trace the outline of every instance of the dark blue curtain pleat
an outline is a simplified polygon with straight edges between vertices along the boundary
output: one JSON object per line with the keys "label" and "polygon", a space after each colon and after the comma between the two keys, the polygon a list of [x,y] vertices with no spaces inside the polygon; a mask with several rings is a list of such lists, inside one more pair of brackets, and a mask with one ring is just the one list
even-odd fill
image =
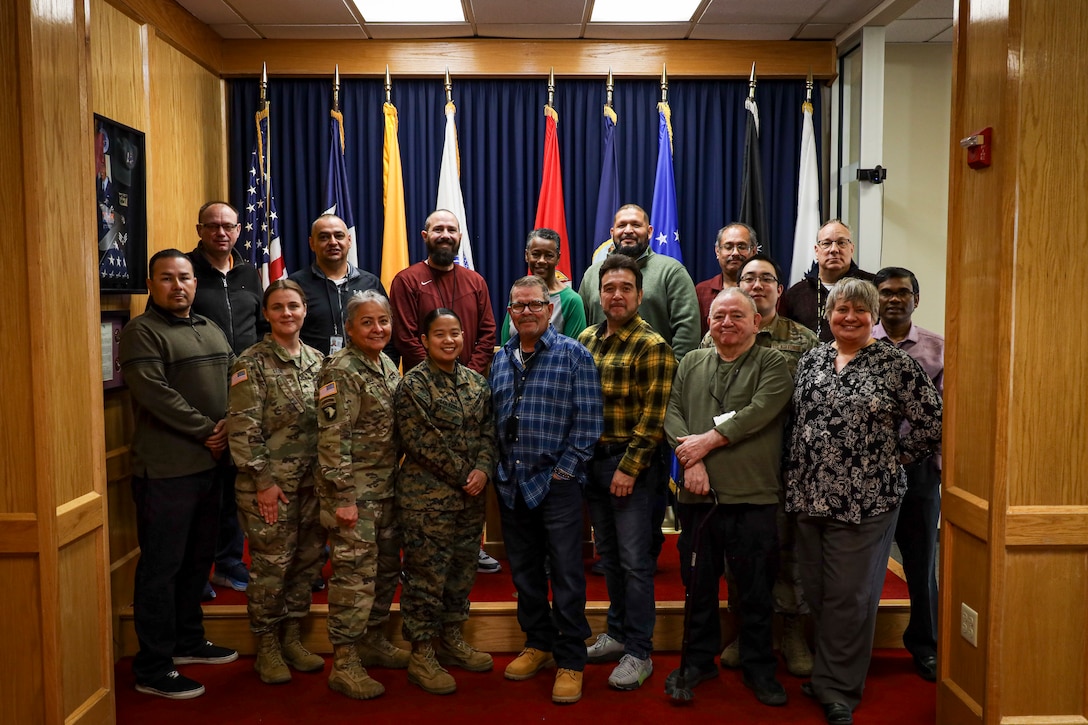
{"label": "dark blue curtain pleat", "polygon": [[[522,254],[525,234],[533,227],[542,169],[546,80],[455,80],[453,94],[456,105],[462,181],[469,233],[478,270],[488,281],[498,318],[512,281],[526,272]],[[719,271],[712,247],[717,230],[738,215],[747,81],[671,80],[669,94],[674,134],[674,161],[683,256],[695,282]],[[331,103],[331,80],[271,79],[272,170],[286,265],[289,273],[313,262],[307,241],[310,222],[325,209],[322,188],[328,167],[328,113]],[[576,288],[598,241],[592,238],[603,152],[601,118],[605,95],[604,80],[558,80],[555,97],[568,229],[570,258]],[[761,149],[769,232],[762,245],[786,270],[791,266],[804,81],[762,81],[757,88]],[[361,268],[376,272],[381,268],[384,83],[376,79],[343,79],[340,97],[345,120],[346,160],[357,224],[356,245]],[[426,256],[419,230],[434,207],[444,134],[445,94],[441,78],[395,80],[391,97],[398,110],[410,257],[415,262]],[[615,86],[616,135],[621,203],[651,204],[656,161],[659,88],[658,80],[619,80]],[[254,116],[260,99],[256,80],[228,81],[230,198],[237,205],[245,199],[245,182],[255,137]],[[821,111],[816,93],[814,121],[820,139]]]}

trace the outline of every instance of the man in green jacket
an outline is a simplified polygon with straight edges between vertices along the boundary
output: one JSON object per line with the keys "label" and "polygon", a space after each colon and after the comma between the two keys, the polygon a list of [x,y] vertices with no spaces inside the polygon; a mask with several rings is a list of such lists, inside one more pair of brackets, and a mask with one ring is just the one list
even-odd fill
{"label": "man in green jacket", "polygon": [[761,318],[751,297],[737,287],[722,291],[710,307],[710,328],[715,348],[695,350],[683,360],[675,378],[665,418],[665,433],[683,470],[683,489],[679,495],[681,561],[690,561],[695,529],[713,509],[708,497],[712,489],[720,503],[702,531],[696,571],[682,570],[682,577],[691,594],[685,672],[675,671],[668,678],[681,677],[688,688],[716,676],[715,657],[720,637],[718,586],[726,559],[740,590],[730,597],[740,614],[740,650],[743,681],[763,704],[777,706],[786,704],[786,692],[776,678],[777,661],[772,648],[772,591],[778,563],[776,512],[779,498],[781,455],[785,412],[794,388],[785,357],[775,350],[755,344]]}

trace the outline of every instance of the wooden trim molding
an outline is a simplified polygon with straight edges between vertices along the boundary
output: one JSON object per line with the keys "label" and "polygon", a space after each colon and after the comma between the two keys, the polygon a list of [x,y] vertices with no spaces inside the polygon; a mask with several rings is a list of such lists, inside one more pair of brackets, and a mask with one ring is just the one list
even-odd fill
{"label": "wooden trim molding", "polygon": [[104,519],[105,502],[101,494],[94,492],[90,492],[84,495],[58,506],[56,510],[58,545],[62,547],[83,536],[102,527]]}
{"label": "wooden trim molding", "polygon": [[225,42],[221,37],[175,2],[159,0],[105,0],[119,10],[140,23],[152,26],[159,36],[212,72],[218,74],[221,63],[221,52]]}
{"label": "wooden trim molding", "polygon": [[22,513],[0,514],[0,554],[34,554],[39,552],[38,531],[38,520],[36,514]]}
{"label": "wooden trim molding", "polygon": [[467,39],[460,40],[418,41],[347,40],[343,41],[300,40],[224,40],[219,71],[222,77],[259,75],[264,61],[271,76],[331,76],[336,63],[342,76],[383,76],[387,63],[393,77],[440,77],[448,66],[455,83],[458,77],[546,77],[553,66],[557,77],[600,77],[603,81],[610,67],[616,77],[660,77],[663,63],[667,63],[668,78],[748,78],[754,61],[757,65],[757,78],[805,78],[810,70],[816,80],[832,80],[836,72],[836,49],[833,41],[722,41],[700,40],[672,41],[519,40]]}
{"label": "wooden trim molding", "polygon": [[957,487],[945,487],[942,492],[942,517],[981,540],[988,541],[989,537],[988,523],[989,513],[989,503],[984,499]]}
{"label": "wooden trim molding", "polygon": [[1005,542],[1006,546],[1073,546],[1084,547],[1088,546],[1088,506],[1015,506],[1010,508],[1006,517],[1006,527]]}

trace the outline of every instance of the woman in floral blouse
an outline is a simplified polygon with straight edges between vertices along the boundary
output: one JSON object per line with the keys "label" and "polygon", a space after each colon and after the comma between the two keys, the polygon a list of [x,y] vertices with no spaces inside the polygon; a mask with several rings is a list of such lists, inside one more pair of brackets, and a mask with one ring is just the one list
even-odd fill
{"label": "woman in floral blouse", "polygon": [[810,351],[799,361],[785,464],[787,510],[798,514],[797,557],[806,598],[815,619],[816,655],[811,681],[802,690],[822,704],[828,724],[852,724],[852,712],[860,701],[871,656],[877,612],[900,504],[907,487],[902,465],[927,456],[940,445],[942,399],[919,364],[905,353],[872,337],[878,310],[878,290],[868,281],[847,277],[831,288],[825,310],[835,340]]}

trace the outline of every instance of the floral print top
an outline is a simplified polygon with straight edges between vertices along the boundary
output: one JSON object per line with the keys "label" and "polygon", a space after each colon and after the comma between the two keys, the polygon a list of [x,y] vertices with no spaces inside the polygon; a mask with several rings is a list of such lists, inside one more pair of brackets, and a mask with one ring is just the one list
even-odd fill
{"label": "floral print top", "polygon": [[[865,347],[838,373],[835,369],[836,348],[826,343],[806,353],[798,363],[792,418],[787,437],[785,461],[786,510],[853,523],[898,508],[907,487],[901,463],[913,462],[937,450],[941,441],[942,399],[929,377],[915,360],[898,348],[877,341]],[[901,422],[910,422],[910,431],[901,437]]]}

